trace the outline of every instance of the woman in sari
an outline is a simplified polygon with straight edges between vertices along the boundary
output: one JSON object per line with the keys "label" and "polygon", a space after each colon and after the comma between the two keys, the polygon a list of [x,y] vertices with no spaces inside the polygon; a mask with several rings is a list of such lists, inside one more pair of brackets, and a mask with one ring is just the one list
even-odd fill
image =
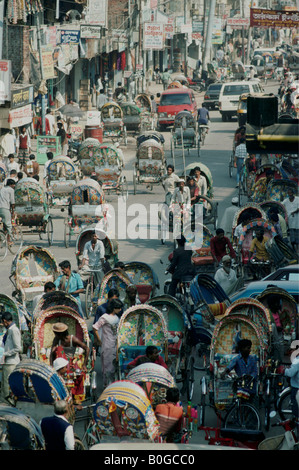
{"label": "woman in sari", "polygon": [[93,326],[95,338],[99,346],[101,346],[101,355],[102,367],[103,383],[104,387],[108,386],[114,379],[114,361],[116,358],[116,351],[117,329],[119,321],[119,316],[124,304],[118,299],[112,299],[107,308],[107,313],[103,314]]}

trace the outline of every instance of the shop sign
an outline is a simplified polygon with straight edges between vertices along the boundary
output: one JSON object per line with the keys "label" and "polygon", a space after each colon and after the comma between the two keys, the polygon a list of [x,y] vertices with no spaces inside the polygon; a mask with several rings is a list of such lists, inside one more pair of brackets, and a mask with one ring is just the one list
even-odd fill
{"label": "shop sign", "polygon": [[163,24],[161,23],[145,23],[144,26],[144,42],[143,46],[144,50],[162,50],[164,47],[164,31]]}
{"label": "shop sign", "polygon": [[21,89],[11,91],[11,98],[10,105],[12,109],[21,107],[31,103],[34,101],[33,90],[33,86],[29,86]]}
{"label": "shop sign", "polygon": [[32,120],[32,108],[31,104],[26,105],[20,108],[10,110],[9,113],[8,121],[10,125],[10,128],[20,127],[24,125],[29,124]]}
{"label": "shop sign", "polygon": [[258,9],[250,8],[250,26],[253,27],[276,28],[282,29],[283,28],[298,28],[299,24],[299,11],[282,11],[274,10]]}
{"label": "shop sign", "polygon": [[101,39],[101,26],[97,25],[88,25],[82,24],[80,27],[80,34],[81,38],[86,39]]}
{"label": "shop sign", "polygon": [[9,101],[10,101],[11,97],[11,61],[9,60],[0,60],[0,102]]}
{"label": "shop sign", "polygon": [[64,29],[60,31],[60,43],[63,44],[79,44],[80,40],[80,30],[72,30]]}

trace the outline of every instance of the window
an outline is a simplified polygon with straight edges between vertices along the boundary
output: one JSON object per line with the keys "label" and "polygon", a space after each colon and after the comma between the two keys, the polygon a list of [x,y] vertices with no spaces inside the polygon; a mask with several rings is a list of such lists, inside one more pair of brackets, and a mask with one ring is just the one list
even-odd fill
{"label": "window", "polygon": [[244,93],[249,93],[250,91],[249,85],[228,85],[224,87],[223,91],[223,95],[225,96],[229,96],[240,95]]}
{"label": "window", "polygon": [[173,106],[178,105],[183,105],[185,104],[190,106],[191,102],[189,94],[185,93],[183,94],[174,94],[164,95],[161,97],[160,106],[164,106],[173,105]]}

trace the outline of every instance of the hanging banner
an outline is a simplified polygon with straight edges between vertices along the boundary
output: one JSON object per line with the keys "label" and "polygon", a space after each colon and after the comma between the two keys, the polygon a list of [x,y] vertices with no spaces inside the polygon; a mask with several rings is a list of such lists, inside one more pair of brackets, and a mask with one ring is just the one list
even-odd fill
{"label": "hanging banner", "polygon": [[283,11],[260,9],[256,9],[250,8],[250,26],[253,27],[276,28],[280,29],[285,28],[299,28],[299,11]]}
{"label": "hanging banner", "polygon": [[0,101],[2,102],[6,101],[10,101],[11,97],[11,61],[9,60],[0,60]]}
{"label": "hanging banner", "polygon": [[162,50],[164,47],[164,31],[163,24],[161,23],[145,23],[144,26],[144,34],[143,38],[144,40],[143,45],[143,49],[146,50]]}
{"label": "hanging banner", "polygon": [[55,78],[56,74],[55,73],[53,55],[53,48],[50,44],[50,46],[41,46],[42,65],[43,73],[43,77],[45,80]]}
{"label": "hanging banner", "polygon": [[87,8],[87,13],[85,21],[89,24],[94,24],[99,25],[103,27],[107,27],[107,0],[89,0]]}
{"label": "hanging banner", "polygon": [[89,25],[81,24],[80,29],[80,35],[82,39],[101,39],[101,29],[102,27],[98,25]]}

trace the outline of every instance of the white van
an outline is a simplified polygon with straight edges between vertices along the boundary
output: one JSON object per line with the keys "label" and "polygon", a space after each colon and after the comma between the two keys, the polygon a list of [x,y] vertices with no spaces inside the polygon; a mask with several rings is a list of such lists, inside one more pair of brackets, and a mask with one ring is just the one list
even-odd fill
{"label": "white van", "polygon": [[219,110],[222,117],[222,121],[225,121],[233,116],[237,116],[238,105],[239,103],[239,97],[244,93],[261,93],[264,91],[259,82],[253,79],[254,80],[229,82],[223,84],[220,91],[219,98]]}

